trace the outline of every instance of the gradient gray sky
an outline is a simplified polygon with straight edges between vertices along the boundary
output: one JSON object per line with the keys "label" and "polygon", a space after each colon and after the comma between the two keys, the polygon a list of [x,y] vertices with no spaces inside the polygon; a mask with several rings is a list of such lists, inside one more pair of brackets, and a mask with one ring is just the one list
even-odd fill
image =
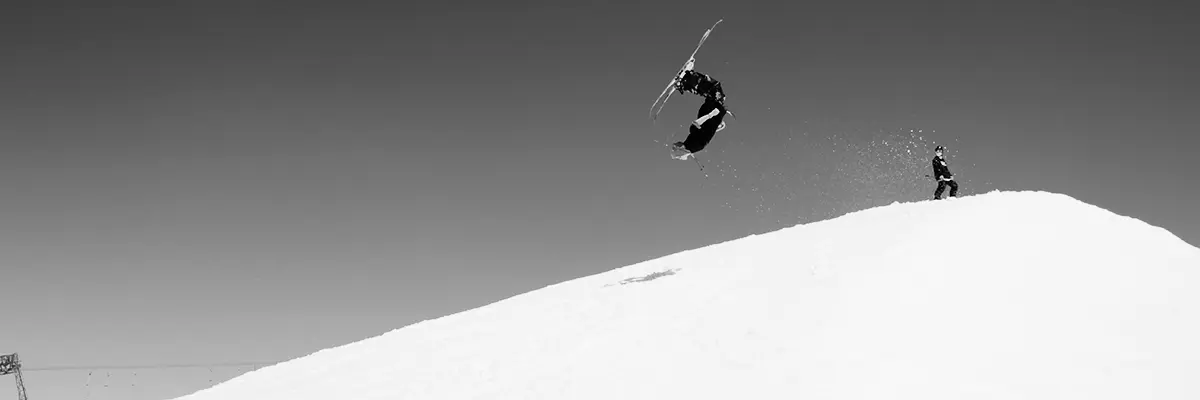
{"label": "gradient gray sky", "polygon": [[[997,189],[1055,191],[1168,229],[1193,245],[1200,244],[1198,129],[1200,55],[1193,48],[1200,31],[1189,19],[1190,5],[1077,2],[661,2],[282,2],[6,4],[0,12],[0,136],[0,284],[10,302],[0,352],[20,352],[27,367],[285,360],[584,275],[870,205],[926,198],[934,185],[923,178],[933,143],[949,145],[949,162],[967,195]],[[673,96],[656,124],[646,118],[650,104],[708,26],[725,18],[697,56],[697,69],[723,80],[735,118],[696,163],[671,160],[658,142],[680,137],[699,103],[695,97]],[[835,182],[839,175],[877,185],[879,171],[847,166],[822,151],[857,144],[879,154],[894,154],[895,144],[870,144],[880,133],[924,131],[897,195],[861,197]],[[86,371],[34,372],[25,376],[31,395],[64,396],[82,388]],[[205,377],[153,382],[144,371],[141,396],[176,395]]]}

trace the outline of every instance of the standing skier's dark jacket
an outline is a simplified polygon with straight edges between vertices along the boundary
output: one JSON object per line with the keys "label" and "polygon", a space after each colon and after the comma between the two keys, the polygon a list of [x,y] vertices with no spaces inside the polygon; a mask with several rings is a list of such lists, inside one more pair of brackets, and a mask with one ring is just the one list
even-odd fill
{"label": "standing skier's dark jacket", "polygon": [[948,179],[952,179],[952,175],[948,168],[948,167],[944,158],[939,156],[935,156],[932,162],[935,178],[939,180]]}

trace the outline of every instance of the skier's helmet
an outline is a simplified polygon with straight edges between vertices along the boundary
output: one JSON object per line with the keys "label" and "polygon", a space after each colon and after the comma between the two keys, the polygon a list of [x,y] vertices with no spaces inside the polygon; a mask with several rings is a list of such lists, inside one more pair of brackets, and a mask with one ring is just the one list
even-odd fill
{"label": "skier's helmet", "polygon": [[934,150],[935,152],[939,152],[944,151],[944,147],[940,145],[937,145]]}

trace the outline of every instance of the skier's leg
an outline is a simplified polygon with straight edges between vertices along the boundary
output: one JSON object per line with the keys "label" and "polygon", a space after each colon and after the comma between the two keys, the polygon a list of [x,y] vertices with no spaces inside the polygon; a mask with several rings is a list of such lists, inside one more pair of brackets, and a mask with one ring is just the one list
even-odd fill
{"label": "skier's leg", "polygon": [[708,79],[697,89],[704,97],[720,101],[723,101],[725,94],[720,82],[707,76]]}
{"label": "skier's leg", "polygon": [[692,93],[710,99],[722,100],[725,96],[720,82],[705,74],[697,72],[693,70],[684,70],[676,80],[676,89],[681,93]]}
{"label": "skier's leg", "polygon": [[675,87],[678,92],[682,94],[687,93],[697,93],[697,86],[701,81],[702,74],[701,74],[689,69],[684,69],[676,79],[676,83]]}
{"label": "skier's leg", "polygon": [[957,197],[956,194],[957,194],[958,186],[956,182],[952,180],[948,181],[947,182],[947,183],[950,187],[949,197]]}
{"label": "skier's leg", "polygon": [[940,180],[939,179],[938,184],[938,185],[934,194],[934,198],[935,200],[939,200],[941,195],[944,191],[946,187],[946,181]]}

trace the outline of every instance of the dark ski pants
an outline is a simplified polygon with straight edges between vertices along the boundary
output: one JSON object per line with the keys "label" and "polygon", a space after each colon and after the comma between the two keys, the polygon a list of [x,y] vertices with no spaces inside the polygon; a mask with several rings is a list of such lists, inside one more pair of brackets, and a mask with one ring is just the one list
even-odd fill
{"label": "dark ski pants", "polygon": [[949,197],[956,197],[958,186],[956,182],[952,180],[947,181],[939,180],[937,188],[934,194],[934,200],[940,199],[942,194],[947,186],[951,187],[950,188]]}
{"label": "dark ski pants", "polygon": [[707,98],[725,96],[720,82],[714,79],[709,76],[695,71],[689,70],[681,76],[677,85],[677,90],[681,93],[689,92]]}

